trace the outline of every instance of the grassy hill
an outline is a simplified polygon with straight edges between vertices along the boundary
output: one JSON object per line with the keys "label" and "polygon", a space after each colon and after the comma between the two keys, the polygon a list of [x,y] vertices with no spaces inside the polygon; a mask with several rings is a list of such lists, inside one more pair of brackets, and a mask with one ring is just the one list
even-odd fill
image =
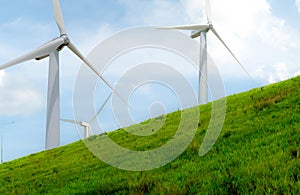
{"label": "grassy hill", "polygon": [[[149,171],[124,171],[105,164],[89,152],[81,140],[66,146],[32,155],[0,165],[0,194],[35,194],[39,193],[62,194],[107,194],[118,193],[122,194],[133,193],[143,193],[192,194],[202,192],[212,194],[225,194],[254,192],[258,194],[267,193],[287,193],[300,194],[300,76],[292,79],[272,85],[256,89],[240,94],[227,97],[227,109],[225,122],[221,133],[214,147],[204,157],[199,157],[198,153],[209,122],[211,111],[211,104],[200,106],[201,114],[199,127],[193,140],[185,152],[172,162],[162,167]],[[127,133],[122,129],[106,134],[115,142],[129,149],[140,150],[147,150],[159,147],[171,139],[177,129],[175,125],[179,123],[181,111],[177,111],[166,116],[166,122],[162,129],[153,135],[146,137],[138,137]],[[89,138],[89,142],[96,142],[101,136]]]}

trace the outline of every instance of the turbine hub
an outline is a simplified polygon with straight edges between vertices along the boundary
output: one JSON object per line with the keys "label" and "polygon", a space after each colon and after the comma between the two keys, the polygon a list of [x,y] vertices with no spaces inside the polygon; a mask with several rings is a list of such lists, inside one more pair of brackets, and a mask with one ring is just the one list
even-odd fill
{"label": "turbine hub", "polygon": [[65,43],[63,44],[68,45],[70,41],[67,35],[65,34],[61,35],[60,37],[64,39]]}
{"label": "turbine hub", "polygon": [[59,51],[61,51],[65,45],[66,47],[70,42],[70,41],[67,35],[65,34],[64,34],[60,36],[64,41],[64,43],[56,49]]}

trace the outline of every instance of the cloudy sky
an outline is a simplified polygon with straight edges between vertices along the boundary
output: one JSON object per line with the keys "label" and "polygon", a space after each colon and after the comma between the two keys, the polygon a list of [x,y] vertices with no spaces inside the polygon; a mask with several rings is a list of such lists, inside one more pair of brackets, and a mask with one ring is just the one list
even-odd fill
{"label": "cloudy sky", "polygon": [[[277,82],[300,74],[299,64],[300,40],[300,0],[211,0],[214,27],[243,64],[254,79],[251,79],[247,76],[224,47],[212,34],[208,32],[208,51],[222,75],[224,82],[224,86],[228,95],[271,83]],[[84,54],[89,54],[96,45],[118,32],[135,27],[148,26],[179,25],[184,24],[206,23],[203,9],[205,0],[113,0],[109,1],[99,0],[72,1],[60,0],[68,33],[73,42],[81,49]],[[0,127],[3,131],[4,162],[39,151],[43,150],[45,142],[46,97],[48,64],[47,60],[40,61],[29,61],[0,72]],[[58,36],[58,31],[53,16],[52,1],[28,0],[21,1],[11,0],[2,0],[0,10],[0,65],[37,47],[49,40]],[[82,63],[66,49],[61,52],[61,117],[66,118],[73,118],[73,89],[77,74]],[[161,86],[151,87],[144,85],[143,92],[149,90],[144,101],[133,103],[132,108],[140,108],[142,103],[148,105],[139,110],[149,111],[149,105],[157,106],[159,110],[171,110],[177,109],[179,105],[169,105],[170,101],[165,102],[165,109],[156,103],[164,99],[151,94],[151,90],[162,90]],[[66,144],[81,139],[75,125],[62,123],[61,132],[61,144]],[[103,117],[104,128],[110,130],[119,127],[110,123],[113,118]],[[191,74],[189,82],[196,88],[197,74]],[[106,88],[105,93],[97,91],[95,95],[108,96],[110,91]],[[112,84],[118,81],[106,74],[107,78]],[[138,121],[149,117],[149,112],[142,117],[135,119]],[[138,53],[129,54],[124,60],[140,54]],[[97,108],[104,101],[105,97],[95,104]],[[156,115],[155,109],[150,110],[151,114]],[[103,109],[103,115],[110,111]],[[14,124],[8,123],[15,120]]]}

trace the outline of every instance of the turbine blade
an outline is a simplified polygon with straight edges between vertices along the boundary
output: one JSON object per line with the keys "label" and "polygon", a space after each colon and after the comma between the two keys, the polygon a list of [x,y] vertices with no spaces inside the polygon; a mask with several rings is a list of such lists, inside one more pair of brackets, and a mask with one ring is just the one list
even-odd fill
{"label": "turbine blade", "polygon": [[61,121],[71,123],[77,124],[81,125],[81,122],[74,120],[64,119],[60,119]]}
{"label": "turbine blade", "polygon": [[63,16],[62,13],[60,4],[59,0],[53,0],[52,3],[53,1],[54,16],[58,27],[61,35],[65,35],[66,33],[64,22]]}
{"label": "turbine blade", "polygon": [[58,38],[49,42],[34,50],[26,54],[11,61],[7,63],[0,66],[0,70],[3,69],[10,67],[23,62],[30,60],[49,56],[50,53],[54,52],[57,48],[63,44],[64,44],[64,40],[62,38]]}
{"label": "turbine blade", "polygon": [[75,45],[74,46],[71,42],[67,45],[68,47],[68,48],[84,62],[96,75],[102,79],[115,94],[118,95],[125,104],[128,105],[125,99],[113,88],[109,82],[104,79],[102,75],[98,72],[94,66],[89,62],[87,58],[83,56],[79,50],[77,49]]}
{"label": "turbine blade", "polygon": [[212,17],[211,10],[210,0],[206,0],[206,5],[205,6],[207,21],[208,23],[212,23],[211,22]]}
{"label": "turbine blade", "polygon": [[112,93],[110,93],[110,94],[100,108],[92,119],[91,118],[90,124],[92,124],[97,118],[97,117],[103,109],[108,101],[112,95]]}
{"label": "turbine blade", "polygon": [[197,24],[193,25],[188,25],[176,26],[164,27],[160,27],[156,29],[165,30],[170,30],[174,29],[183,30],[191,30],[200,31],[207,30],[209,27],[209,25],[200,25]]}
{"label": "turbine blade", "polygon": [[237,58],[225,43],[214,28],[211,28],[212,31],[223,44],[231,54],[241,67],[247,74],[250,78],[252,78],[250,74],[246,69],[240,62]]}

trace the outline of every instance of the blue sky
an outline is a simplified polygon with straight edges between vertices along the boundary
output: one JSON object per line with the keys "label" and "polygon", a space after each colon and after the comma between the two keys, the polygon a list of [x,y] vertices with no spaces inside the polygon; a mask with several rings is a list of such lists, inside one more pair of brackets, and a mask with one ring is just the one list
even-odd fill
{"label": "blue sky", "polygon": [[[255,80],[249,79],[224,48],[212,34],[208,34],[208,52],[214,60],[222,74],[227,94],[233,94],[263,85],[280,81],[300,74],[299,64],[300,38],[300,0],[226,0],[211,0],[214,26],[225,41],[242,62]],[[153,25],[156,26],[190,24],[205,22],[203,10],[204,1],[198,0],[113,0],[109,1],[99,0],[72,1],[60,0],[68,33],[73,42],[81,49],[84,54],[88,54],[98,43],[120,31],[134,27]],[[30,61],[0,72],[0,127],[3,131],[4,161],[10,160],[43,150],[45,142],[46,95],[48,60],[38,62]],[[2,0],[0,10],[0,65],[37,47],[49,40],[58,36],[58,31],[52,13],[52,1],[28,0],[21,1],[9,0]],[[61,117],[66,118],[73,118],[73,107],[72,103],[74,82],[81,62],[66,49],[61,52]],[[75,125],[61,123],[61,145],[81,139]],[[163,93],[160,97],[154,96],[134,104],[132,108],[141,108],[140,112],[147,112],[148,106],[158,101],[164,102]],[[112,118],[103,116],[104,129],[110,130],[118,127],[111,122]],[[177,109],[179,105],[169,104],[177,100],[165,102],[165,110],[169,111]],[[196,89],[197,74],[192,74],[190,81]],[[136,122],[149,117],[148,113],[141,116],[139,112]],[[104,93],[97,91],[97,95],[102,97],[108,95],[110,91],[106,89]],[[106,97],[95,103],[98,107]],[[107,114],[110,109],[104,108],[103,115]],[[113,79],[108,76],[108,80],[114,83]],[[159,86],[155,86],[155,90],[161,90]],[[13,125],[6,122],[15,121]],[[143,102],[146,106],[142,107]]]}

